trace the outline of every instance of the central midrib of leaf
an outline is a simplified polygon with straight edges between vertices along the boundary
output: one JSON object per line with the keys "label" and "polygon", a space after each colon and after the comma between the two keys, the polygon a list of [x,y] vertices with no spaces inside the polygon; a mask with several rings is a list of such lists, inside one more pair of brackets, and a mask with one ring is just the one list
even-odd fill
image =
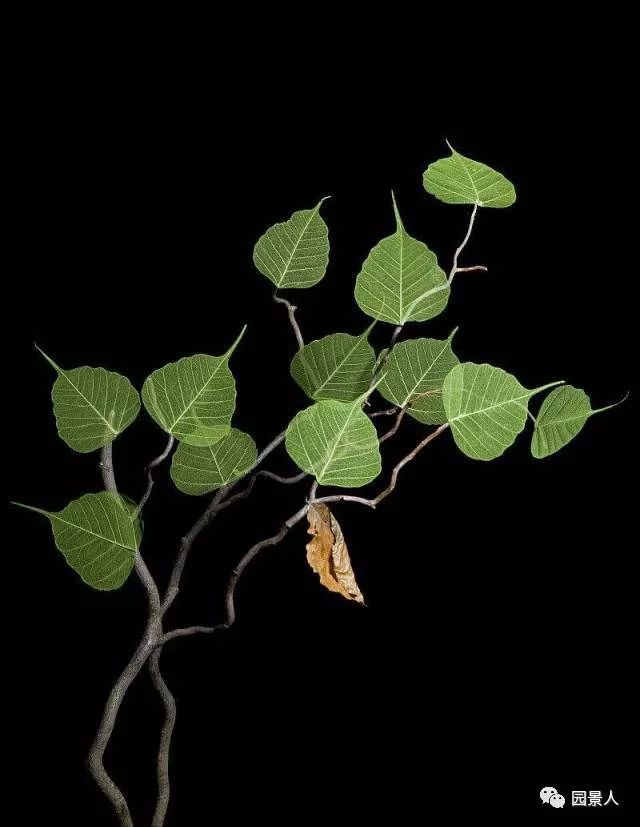
{"label": "central midrib of leaf", "polygon": [[281,285],[286,275],[303,236],[319,209],[321,202],[312,210],[311,215],[299,234],[298,239],[296,240],[288,261],[286,263],[277,285],[279,288]]}
{"label": "central midrib of leaf", "polygon": [[182,412],[175,420],[172,424],[168,426],[169,430],[173,430],[175,427],[191,408],[206,389],[222,365],[226,363],[225,360],[221,360],[206,382],[193,398],[190,403],[186,406]]}
{"label": "central midrib of leaf", "polygon": [[314,392],[316,394],[320,392],[325,388],[338,372],[340,369],[347,361],[360,344],[364,335],[358,337],[352,348],[348,351],[340,362],[336,366],[326,379]]}
{"label": "central midrib of leaf", "polygon": [[323,476],[333,459],[339,443],[350,422],[351,419],[357,407],[361,404],[360,400],[356,400],[349,413],[342,428],[335,439],[333,447],[322,468],[319,475],[315,476]]}
{"label": "central midrib of leaf", "polygon": [[[121,541],[119,541],[112,537],[106,537],[82,526],[76,524],[62,518],[58,515],[53,513],[48,515],[50,518],[77,529],[85,533],[129,551],[137,552],[137,547],[132,547],[125,544]],[[48,512],[40,512],[44,514]]]}
{"label": "central midrib of leaf", "polygon": [[556,418],[552,419],[547,422],[540,422],[540,419],[536,420],[536,425],[538,429],[544,429],[559,424],[578,420],[587,419],[591,416],[592,413],[596,413],[596,411],[590,411],[580,415],[568,417]]}
{"label": "central midrib of leaf", "polygon": [[454,157],[459,166],[461,167],[468,178],[477,203],[482,207],[482,203],[479,197],[479,192],[475,185],[475,183],[471,174],[467,168],[464,162],[459,154],[454,152]]}
{"label": "central midrib of leaf", "polygon": [[404,288],[403,283],[403,227],[401,224],[398,229],[399,235],[399,266],[400,270],[399,274],[400,282],[399,301],[400,299],[399,310],[399,317],[402,322],[403,318],[403,292]]}
{"label": "central midrib of leaf", "polygon": [[[99,417],[108,427],[114,435],[118,436],[119,431],[114,428],[108,420],[101,412],[82,392],[79,387],[78,387],[72,382],[64,371],[60,370],[60,374],[84,400],[87,404]],[[108,376],[107,378],[107,391],[108,389]]]}
{"label": "central midrib of leaf", "polygon": [[[562,380],[560,380],[540,387],[532,390],[528,390],[525,394],[504,400],[484,408],[474,410],[459,414],[450,419],[451,423],[468,417],[484,413],[497,408],[503,407],[509,404],[520,404],[521,400],[529,398],[535,394],[550,387],[562,384]],[[526,406],[520,405],[524,409]]]}
{"label": "central midrib of leaf", "polygon": [[411,391],[407,396],[404,402],[405,406],[411,398],[411,397],[415,392],[420,383],[433,367],[442,355],[450,343],[450,340],[447,340],[444,345],[440,352],[435,356],[431,363],[422,374],[419,380],[415,384]]}

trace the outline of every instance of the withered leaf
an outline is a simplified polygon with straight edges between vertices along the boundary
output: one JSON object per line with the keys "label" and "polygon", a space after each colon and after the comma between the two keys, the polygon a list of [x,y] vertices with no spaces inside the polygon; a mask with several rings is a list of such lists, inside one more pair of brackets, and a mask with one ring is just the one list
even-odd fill
{"label": "withered leaf", "polygon": [[329,590],[340,594],[347,599],[356,601],[364,606],[364,599],[357,584],[344,538],[340,526],[328,507],[322,503],[310,504],[307,516],[309,525],[308,531],[313,537],[306,547],[308,564],[319,576],[321,584]]}

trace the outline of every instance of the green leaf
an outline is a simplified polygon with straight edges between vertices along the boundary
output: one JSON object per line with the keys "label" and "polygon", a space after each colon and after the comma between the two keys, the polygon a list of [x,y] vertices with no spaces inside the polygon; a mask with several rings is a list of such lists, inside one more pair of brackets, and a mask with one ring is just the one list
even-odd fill
{"label": "green leaf", "polygon": [[448,144],[452,153],[450,157],[439,160],[429,165],[423,176],[423,183],[426,190],[445,203],[454,204],[469,204],[485,207],[503,208],[512,205],[517,198],[513,184],[501,174],[488,166],[470,159],[457,152]]}
{"label": "green leaf", "polygon": [[19,506],[46,516],[51,522],[56,546],[63,554],[67,562],[89,586],[99,590],[113,590],[123,585],[133,568],[141,537],[140,524],[136,517],[136,506],[107,491],[84,495],[68,504],[64,509],[58,512],[49,512],[30,506],[14,503]]}
{"label": "green leaf", "polygon": [[555,389],[544,399],[536,419],[531,444],[532,455],[536,458],[544,458],[558,451],[578,435],[589,418],[593,415],[615,407],[618,403],[598,409],[592,409],[589,397],[583,390],[570,385],[566,385]]}
{"label": "green leaf", "polygon": [[68,446],[77,452],[88,453],[103,447],[111,442],[134,421],[140,411],[140,396],[126,377],[103,368],[81,367],[65,371],[36,345],[36,348],[56,371],[58,375],[52,389],[53,408],[59,435]]}
{"label": "green leaf", "polygon": [[248,434],[233,428],[224,438],[213,445],[205,447],[197,447],[181,442],[173,456],[170,473],[177,488],[184,493],[191,495],[199,495],[211,492],[243,476],[253,467],[257,458],[257,450],[254,441]]}
{"label": "green leaf", "polygon": [[370,252],[357,277],[355,289],[355,298],[358,305],[367,315],[396,325],[403,325],[409,321],[422,321],[435,317],[445,308],[448,301],[450,290],[446,276],[438,265],[436,256],[425,244],[411,237],[404,228],[394,198],[393,205],[396,221],[396,232],[380,241]]}
{"label": "green leaf", "polygon": [[236,390],[235,381],[228,365],[231,356],[246,330],[246,325],[231,348],[222,356],[213,356],[201,354],[183,358],[153,372],[145,381],[142,391],[142,399],[148,412],[161,428],[179,440],[195,446],[205,446],[213,444],[228,434],[233,413],[235,409]]}
{"label": "green leaf", "polygon": [[532,390],[524,388],[515,377],[501,369],[487,364],[477,364],[468,362],[459,364],[451,370],[445,379],[442,390],[444,407],[456,444],[469,457],[481,460],[491,460],[501,455],[515,440],[524,427],[528,411],[528,401],[534,394],[560,383],[554,382]]}
{"label": "green leaf", "polygon": [[351,403],[336,401],[321,401],[298,413],[288,426],[285,441],[286,449],[293,461],[303,470],[313,475],[319,484],[343,487],[359,487],[367,484],[381,473],[381,460],[377,433],[373,424],[361,409],[366,394]]}
{"label": "green leaf", "polygon": [[353,401],[367,391],[373,375],[376,356],[374,351],[367,339],[373,324],[358,337],[342,333],[331,334],[308,344],[298,351],[291,362],[291,375],[308,396],[315,400],[331,399],[341,401]]}
{"label": "green leaf", "polygon": [[254,248],[253,259],[256,268],[274,283],[277,288],[305,288],[312,287],[324,277],[328,263],[329,251],[328,228],[319,213],[322,203],[327,199],[323,197],[313,209],[297,211],[285,222],[273,225],[261,236]]}
{"label": "green leaf", "polygon": [[407,413],[418,421],[427,424],[441,424],[447,421],[442,398],[442,385],[449,371],[460,362],[453,352],[451,342],[456,331],[454,330],[447,340],[441,340],[425,338],[404,341],[395,345],[385,365],[385,376],[378,389],[384,398],[401,408],[408,405]]}

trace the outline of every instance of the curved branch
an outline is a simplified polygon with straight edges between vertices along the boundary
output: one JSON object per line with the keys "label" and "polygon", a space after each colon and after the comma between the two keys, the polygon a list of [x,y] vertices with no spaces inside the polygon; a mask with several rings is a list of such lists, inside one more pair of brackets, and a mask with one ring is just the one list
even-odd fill
{"label": "curved branch", "polygon": [[301,349],[304,347],[304,342],[300,328],[295,317],[295,313],[298,308],[290,303],[286,300],[274,294],[273,298],[275,302],[284,305],[287,309],[289,320],[298,344],[298,348]]}
{"label": "curved branch", "polygon": [[153,646],[148,637],[140,643],[131,659],[115,683],[108,697],[97,733],[87,758],[87,766],[96,784],[111,803],[119,821],[120,827],[133,827],[133,823],[125,796],[107,772],[103,763],[104,754],[112,734],[120,707],[128,688],[141,670],[152,651]]}
{"label": "curved branch", "polygon": [[207,626],[194,626],[175,629],[165,634],[159,642],[160,647],[173,639],[198,634],[212,634],[219,630],[230,628],[236,620],[235,603],[235,590],[239,580],[249,564],[264,548],[278,544],[286,536],[290,529],[294,526],[306,515],[308,508],[308,502],[291,517],[285,521],[277,533],[253,545],[245,554],[233,570],[226,589],[225,600],[226,615],[223,622],[211,627]]}
{"label": "curved branch", "polygon": [[331,495],[313,500],[315,502],[327,503],[330,502],[355,502],[375,509],[380,502],[394,491],[397,481],[398,476],[402,468],[411,461],[431,442],[444,432],[449,426],[447,422],[431,433],[424,439],[394,467],[392,473],[389,485],[374,498],[370,499],[351,495]]}
{"label": "curved branch", "polygon": [[[201,516],[181,540],[179,553],[176,559],[162,605],[162,616],[169,609],[178,593],[183,572],[194,541],[220,510],[226,506],[223,502],[246,475],[245,476],[229,484],[218,490]],[[262,462],[268,456],[284,441],[286,432],[282,431],[259,454],[254,464],[247,474],[255,470]],[[231,503],[231,498],[226,502]]]}
{"label": "curved branch", "polygon": [[[88,769],[98,787],[110,801],[122,827],[134,827],[125,796],[107,772],[103,763],[104,755],[113,731],[120,706],[129,687],[146,662],[162,632],[160,614],[160,596],[156,585],[139,551],[135,558],[134,569],[146,591],[148,603],[148,619],[143,637],[129,662],[113,686],[104,708],[103,715],[87,759]],[[102,448],[100,467],[102,472],[104,488],[112,493],[118,494],[117,486],[113,467],[112,444],[110,443]]]}
{"label": "curved branch", "polygon": [[448,279],[449,286],[451,284],[457,272],[462,271],[458,266],[458,260],[460,255],[469,241],[476,217],[478,205],[474,204],[471,214],[466,234],[463,240],[456,250],[454,254],[452,266]]}
{"label": "curved branch", "polygon": [[147,487],[137,507],[136,514],[140,513],[146,504],[151,494],[154,483],[153,470],[165,460],[169,454],[174,444],[174,439],[173,435],[169,435],[168,443],[162,453],[148,464],[146,469],[147,473]]}
{"label": "curved branch", "polygon": [[163,678],[159,664],[162,651],[161,647],[155,649],[149,660],[149,670],[152,682],[162,701],[165,712],[165,717],[161,732],[157,761],[157,779],[158,789],[156,805],[152,822],[152,827],[163,827],[166,816],[170,795],[169,759],[171,741],[176,719],[176,703],[173,695]]}

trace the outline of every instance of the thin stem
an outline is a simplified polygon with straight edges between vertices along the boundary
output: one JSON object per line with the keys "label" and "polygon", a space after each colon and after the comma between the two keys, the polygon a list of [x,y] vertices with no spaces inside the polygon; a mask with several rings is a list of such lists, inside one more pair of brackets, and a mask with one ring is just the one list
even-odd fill
{"label": "thin stem", "polygon": [[162,453],[148,464],[146,469],[147,473],[147,487],[137,507],[136,513],[139,514],[146,504],[151,494],[154,485],[153,470],[167,458],[174,444],[174,439],[173,435],[170,435],[166,446]]}
{"label": "thin stem", "polygon": [[165,713],[165,717],[161,731],[157,761],[157,775],[158,791],[156,804],[151,827],[163,827],[166,816],[170,795],[169,759],[171,741],[176,719],[176,701],[162,675],[159,664],[162,651],[161,647],[154,650],[149,660],[149,670],[152,682],[162,701]]}
{"label": "thin stem", "polygon": [[474,204],[471,214],[466,234],[463,240],[456,250],[454,254],[452,266],[448,279],[448,283],[451,284],[456,273],[459,272],[458,261],[460,255],[464,249],[471,235],[477,212],[478,205]]}
{"label": "thin stem", "polygon": [[282,484],[294,484],[303,480],[309,475],[304,471],[294,476],[288,477],[281,476],[268,471],[261,470],[254,473],[250,479],[246,488],[242,491],[230,497],[227,497],[219,504],[218,511],[222,510],[227,507],[234,504],[240,500],[248,497],[252,491],[258,478],[263,477],[276,481]]}
{"label": "thin stem", "polygon": [[[181,578],[194,541],[220,510],[225,507],[224,501],[241,480],[237,480],[218,490],[203,513],[181,540],[179,553],[176,559],[162,605],[162,614],[164,615],[175,599],[179,591]],[[271,441],[259,454],[253,466],[247,473],[254,471],[262,462],[268,456],[284,441],[286,432],[283,431],[275,437]],[[236,498],[228,499],[229,504]]]}
{"label": "thin stem", "polygon": [[314,502],[355,502],[375,509],[377,505],[394,491],[397,482],[398,476],[402,468],[416,457],[426,446],[440,435],[449,427],[447,422],[431,433],[424,439],[394,467],[392,473],[389,485],[373,499],[368,499],[351,495],[331,495],[314,500]]}
{"label": "thin stem", "polygon": [[390,356],[399,336],[403,329],[403,325],[399,325],[394,328],[388,347],[379,362],[375,370],[370,383],[369,390],[373,387],[387,361]]}
{"label": "thin stem", "polygon": [[487,272],[488,268],[482,265],[474,265],[476,266],[462,267],[455,268],[457,273],[464,272],[480,271]]}
{"label": "thin stem", "polygon": [[398,407],[394,407],[387,409],[373,412],[368,414],[370,418],[374,418],[393,415],[398,413]]}
{"label": "thin stem", "polygon": [[403,329],[403,325],[399,325],[394,329],[390,343],[388,349],[388,356],[395,345],[398,338]]}
{"label": "thin stem", "polygon": [[295,313],[298,308],[290,303],[286,300],[274,294],[273,298],[275,302],[284,305],[287,309],[289,320],[298,344],[299,349],[304,348],[304,342],[300,328],[295,317]]}
{"label": "thin stem", "polygon": [[237,584],[250,562],[265,548],[276,545],[286,536],[290,529],[294,526],[306,515],[309,504],[305,503],[292,517],[285,521],[277,533],[253,545],[245,554],[233,570],[226,590],[225,599],[226,616],[223,622],[212,627],[202,626],[193,626],[173,630],[165,634],[161,640],[160,645],[177,638],[189,636],[196,634],[211,634],[222,629],[227,629],[232,626],[236,618],[235,604],[234,600]]}
{"label": "thin stem", "polygon": [[406,405],[399,409],[398,414],[395,421],[393,425],[383,436],[379,438],[379,444],[383,443],[390,438],[395,435],[406,413],[407,405]]}

